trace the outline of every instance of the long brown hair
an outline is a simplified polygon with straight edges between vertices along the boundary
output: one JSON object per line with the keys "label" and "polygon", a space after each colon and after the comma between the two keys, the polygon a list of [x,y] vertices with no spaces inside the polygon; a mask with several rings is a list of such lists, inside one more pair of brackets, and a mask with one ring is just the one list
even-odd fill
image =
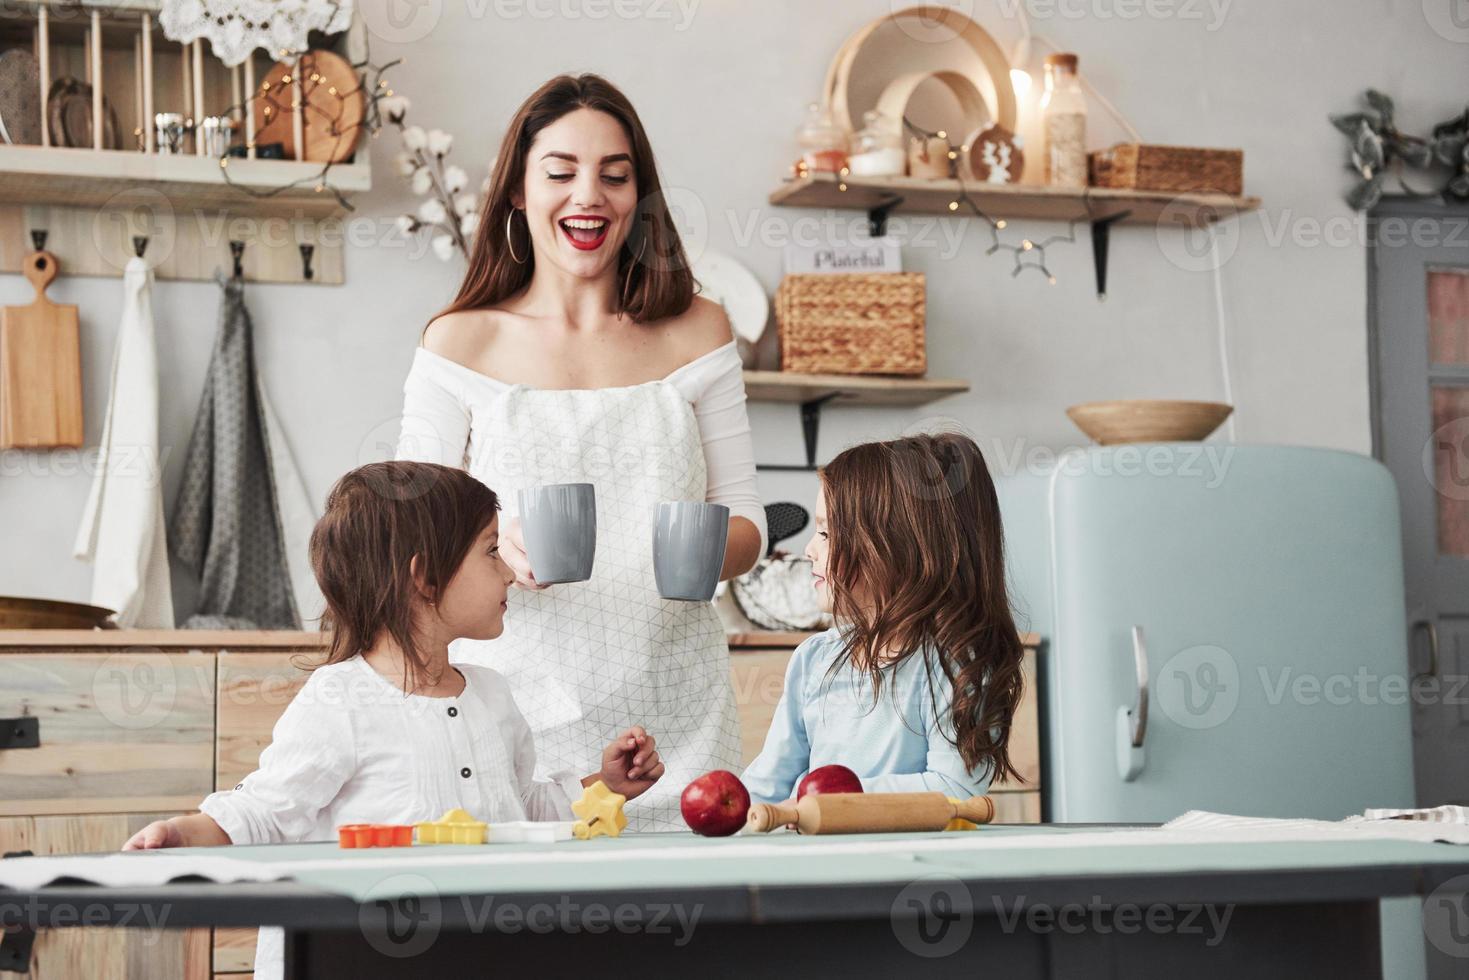
{"label": "long brown hair", "polygon": [[[1022,779],[1009,758],[1010,723],[1023,691],[1023,648],[1012,614],[1006,584],[1002,525],[995,488],[978,446],[968,436],[946,433],[859,445],[838,454],[820,473],[826,503],[829,540],[828,578],[836,616],[844,625],[845,642],[832,670],[847,663],[869,676],[875,693],[881,693],[885,672],[913,655],[923,656],[927,677],[936,677],[936,666],[952,685],[951,711],[956,748],[971,772],[984,763],[995,779]],[[937,693],[930,684],[930,696],[938,716]]]}
{"label": "long brown hair", "polygon": [[[497,157],[463,281],[453,301],[433,319],[455,312],[494,306],[519,293],[531,280],[536,265],[524,216],[513,220],[512,195],[523,187],[529,150],[540,131],[575,109],[587,108],[608,114],[621,125],[632,148],[632,166],[639,199],[632,226],[620,248],[616,269],[618,310],[638,322],[649,322],[684,313],[692,303],[695,287],[688,260],[664,198],[650,142],[635,109],[623,93],[599,74],[563,75],[548,80],[521,105],[510,122]],[[507,242],[507,226],[515,241]]]}
{"label": "long brown hair", "polygon": [[421,462],[389,461],[364,465],[347,473],[333,487],[308,545],[312,567],[327,606],[321,625],[330,632],[329,652],[323,664],[340,663],[369,650],[385,632],[402,650],[405,662],[405,691],[414,691],[428,664],[416,628],[416,604],[421,598],[409,566],[416,556],[425,585],[436,598],[450,582],[476,538],[494,518],[499,506],[496,493],[461,469]]}

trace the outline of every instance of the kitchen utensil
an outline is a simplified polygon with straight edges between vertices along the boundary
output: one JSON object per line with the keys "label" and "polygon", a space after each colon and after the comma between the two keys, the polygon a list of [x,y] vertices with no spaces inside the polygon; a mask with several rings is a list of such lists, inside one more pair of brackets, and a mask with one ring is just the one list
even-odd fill
{"label": "kitchen utensil", "polygon": [[944,830],[953,819],[962,819],[985,825],[994,819],[995,807],[989,796],[977,796],[955,802],[940,792],[913,792],[909,793],[810,793],[795,803],[753,804],[748,811],[746,830],[764,833],[793,823],[802,834],[830,834]]}
{"label": "kitchen utensil", "polygon": [[757,343],[765,331],[769,315],[769,300],[760,282],[748,268],[726,253],[706,249],[692,264],[692,272],[700,287],[700,294],[720,304],[729,318],[734,335],[749,344]]}
{"label": "kitchen utensil", "polygon": [[706,602],[712,599],[720,578],[726,549],[730,511],[727,506],[699,501],[674,501],[660,503],[656,511],[653,530],[653,551],[655,578],[659,594],[670,600]]}
{"label": "kitchen utensil", "polygon": [[[343,162],[353,156],[365,116],[365,101],[361,78],[346,59],[330,51],[312,50],[301,55],[299,69],[306,111],[302,121],[305,144],[304,160],[319,162]],[[295,68],[283,62],[272,66],[252,104],[255,115],[257,143],[280,142],[286,159],[295,159],[296,153],[294,126]]]}
{"label": "kitchen utensil", "polygon": [[154,118],[156,152],[161,155],[179,155],[185,152],[185,139],[188,131],[183,114],[171,112],[156,113]]}
{"label": "kitchen utensil", "polygon": [[39,66],[32,52],[22,49],[12,49],[0,54],[0,139],[9,144],[36,145],[41,144],[41,115],[39,93]]}
{"label": "kitchen utensil", "polygon": [[1201,441],[1218,428],[1232,412],[1232,406],[1223,403],[1174,400],[1143,400],[1095,401],[1066,408],[1066,414],[1084,433],[1101,445],[1144,442]]}
{"label": "kitchen utensil", "polygon": [[591,577],[595,554],[597,528],[595,490],[589,482],[538,486],[520,490],[518,496],[522,532],[533,573],[538,583],[545,585],[584,581]]}
{"label": "kitchen utensil", "polygon": [[808,525],[810,518],[809,512],[801,505],[789,502],[778,502],[764,506],[764,511],[767,523],[767,535],[768,545],[766,553],[767,557],[773,556],[779,543],[801,532]]}
{"label": "kitchen utensil", "polygon": [[117,628],[111,621],[115,611],[95,606],[70,602],[35,598],[0,596],[0,629],[70,629]]}
{"label": "kitchen utensil", "polygon": [[[85,148],[94,148],[93,114],[93,90],[91,84],[67,75],[54,81],[48,94],[48,125],[51,144],[55,146]],[[104,93],[103,100],[103,122],[102,149],[121,149],[117,114]]]}
{"label": "kitchen utensil", "polygon": [[235,121],[227,116],[209,116],[200,121],[198,137],[202,144],[204,156],[219,159],[228,154],[236,126]]}
{"label": "kitchen utensil", "polygon": [[25,257],[21,268],[37,293],[29,306],[6,306],[0,319],[0,448],[80,447],[84,442],[78,314],[76,306],[52,303],[45,290],[59,272],[56,256],[40,250]]}
{"label": "kitchen utensil", "polygon": [[863,113],[877,105],[881,92],[890,79],[908,73],[948,69],[963,73],[975,84],[991,110],[990,118],[1014,132],[1018,108],[1010,78],[1008,57],[995,39],[958,9],[936,5],[921,5],[893,12],[867,24],[845,42],[827,71],[826,96],[836,119],[854,131],[860,127]]}

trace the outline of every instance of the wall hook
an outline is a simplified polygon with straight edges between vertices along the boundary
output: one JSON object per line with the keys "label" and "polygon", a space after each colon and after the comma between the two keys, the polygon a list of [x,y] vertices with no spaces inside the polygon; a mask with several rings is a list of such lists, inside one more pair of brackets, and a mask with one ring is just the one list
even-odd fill
{"label": "wall hook", "polygon": [[30,233],[34,251],[45,251],[48,235],[48,230],[32,230]]}
{"label": "wall hook", "polygon": [[232,240],[229,244],[230,249],[233,260],[233,275],[236,280],[243,278],[243,258],[245,247],[245,242]]}
{"label": "wall hook", "polygon": [[133,236],[132,240],[135,256],[139,258],[143,258],[146,252],[150,239],[146,236]]}
{"label": "wall hook", "polygon": [[314,253],[314,245],[302,243],[299,247],[302,259],[303,271],[303,276],[305,280],[310,281],[314,279],[314,272],[312,264]]}

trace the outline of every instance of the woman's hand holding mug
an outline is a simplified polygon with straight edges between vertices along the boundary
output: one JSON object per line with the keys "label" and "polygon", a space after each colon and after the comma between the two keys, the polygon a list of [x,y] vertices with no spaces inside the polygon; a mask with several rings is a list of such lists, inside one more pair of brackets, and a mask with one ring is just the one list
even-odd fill
{"label": "woman's hand holding mug", "polygon": [[512,518],[505,524],[499,545],[502,557],[516,574],[516,586],[523,589],[535,591],[543,590],[548,587],[536,582],[525,546],[521,518],[517,516]]}

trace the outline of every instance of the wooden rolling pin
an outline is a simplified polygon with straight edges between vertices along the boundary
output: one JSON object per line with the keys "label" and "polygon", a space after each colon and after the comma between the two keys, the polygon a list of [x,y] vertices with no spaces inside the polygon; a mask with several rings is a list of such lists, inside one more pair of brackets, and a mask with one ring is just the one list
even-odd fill
{"label": "wooden rolling pin", "polygon": [[809,794],[794,804],[753,804],[748,812],[747,829],[758,832],[767,832],[794,823],[801,834],[822,834],[943,830],[953,818],[961,818],[980,824],[989,823],[996,813],[993,801],[988,796],[978,796],[955,803],[939,791],[910,793],[869,793]]}

